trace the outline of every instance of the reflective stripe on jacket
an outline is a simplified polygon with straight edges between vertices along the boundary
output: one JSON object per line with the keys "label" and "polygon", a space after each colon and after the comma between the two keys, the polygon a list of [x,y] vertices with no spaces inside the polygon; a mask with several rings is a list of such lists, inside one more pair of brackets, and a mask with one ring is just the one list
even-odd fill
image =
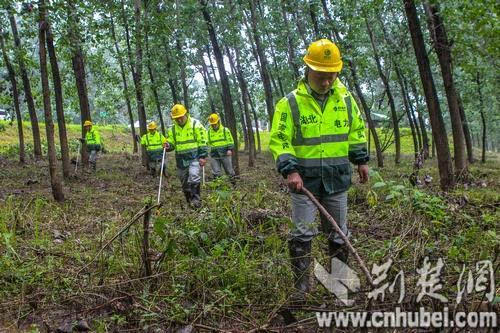
{"label": "reflective stripe on jacket", "polygon": [[181,127],[175,121],[173,126],[169,129],[167,141],[171,147],[169,150],[174,150],[175,148],[177,165],[180,168],[184,168],[188,167],[191,161],[195,159],[204,158],[208,156],[207,137],[206,131],[199,121],[188,116],[187,122]]}
{"label": "reflective stripe on jacket", "polygon": [[210,157],[223,157],[227,155],[227,151],[234,149],[234,141],[231,133],[229,129],[225,127],[220,124],[218,130],[214,130],[211,125],[208,131],[208,145],[210,148]]}
{"label": "reflective stripe on jacket", "polygon": [[326,100],[320,105],[314,97],[304,79],[300,81],[296,90],[280,100],[276,105],[270,137],[270,149],[277,164],[278,171],[285,177],[290,173],[296,171],[302,176],[306,187],[314,193],[318,195],[322,188],[329,194],[343,191],[348,189],[351,183],[351,170],[349,161],[355,164],[365,164],[368,160],[364,123],[359,109],[354,99],[337,77]]}
{"label": "reflective stripe on jacket", "polygon": [[141,139],[141,145],[145,146],[147,151],[162,150],[163,150],[163,144],[167,142],[167,139],[160,132],[156,131],[152,134],[148,131],[148,133],[144,134]]}

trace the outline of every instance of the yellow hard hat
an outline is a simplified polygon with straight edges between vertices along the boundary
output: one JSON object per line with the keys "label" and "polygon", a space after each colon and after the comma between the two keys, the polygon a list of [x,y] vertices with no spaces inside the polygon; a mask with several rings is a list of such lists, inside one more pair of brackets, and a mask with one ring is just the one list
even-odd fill
{"label": "yellow hard hat", "polygon": [[153,130],[157,128],[157,124],[153,121],[151,122],[147,125],[147,129],[149,130]]}
{"label": "yellow hard hat", "polygon": [[315,71],[324,72],[340,72],[342,68],[343,62],[342,63],[340,52],[338,48],[334,43],[327,39],[320,39],[310,44],[306,54],[303,58],[308,67]]}
{"label": "yellow hard hat", "polygon": [[210,115],[208,119],[210,125],[214,125],[218,123],[220,119],[218,115],[215,113],[214,113]]}
{"label": "yellow hard hat", "polygon": [[91,121],[87,120],[86,120],[83,125],[84,127],[88,126],[92,126],[93,125]]}
{"label": "yellow hard hat", "polygon": [[172,107],[171,112],[171,117],[174,119],[179,118],[183,116],[187,113],[187,110],[184,105],[180,104],[176,104]]}

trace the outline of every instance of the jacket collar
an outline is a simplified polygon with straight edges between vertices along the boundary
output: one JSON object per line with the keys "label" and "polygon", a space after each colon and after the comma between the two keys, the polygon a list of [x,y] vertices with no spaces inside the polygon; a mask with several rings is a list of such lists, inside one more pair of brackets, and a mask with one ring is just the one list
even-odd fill
{"label": "jacket collar", "polygon": [[[309,85],[303,77],[298,83],[297,88],[297,94],[302,95],[307,95],[314,98],[312,94],[312,90]],[[337,77],[332,86],[329,93],[329,96],[334,94],[336,92],[341,94],[346,93],[347,89],[344,84],[340,81],[338,77]]]}

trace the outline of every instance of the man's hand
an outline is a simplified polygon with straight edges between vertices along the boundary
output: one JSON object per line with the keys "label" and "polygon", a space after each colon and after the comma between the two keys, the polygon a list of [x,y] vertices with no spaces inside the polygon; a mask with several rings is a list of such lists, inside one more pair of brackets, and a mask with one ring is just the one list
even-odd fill
{"label": "man's hand", "polygon": [[226,154],[228,156],[232,156],[233,152],[232,154],[232,150],[228,150]]}
{"label": "man's hand", "polygon": [[293,172],[287,175],[287,184],[290,189],[295,192],[301,192],[303,187],[303,181],[299,173],[297,172]]}
{"label": "man's hand", "polygon": [[170,147],[171,146],[167,143],[169,142],[164,142],[166,143],[163,143],[163,148],[167,149],[167,151]]}
{"label": "man's hand", "polygon": [[369,177],[369,169],[368,165],[364,164],[360,164],[362,165],[358,165],[358,174],[360,178],[360,182],[362,183],[366,183],[368,181]]}
{"label": "man's hand", "polygon": [[199,163],[201,167],[205,166],[206,162],[206,158],[199,158]]}

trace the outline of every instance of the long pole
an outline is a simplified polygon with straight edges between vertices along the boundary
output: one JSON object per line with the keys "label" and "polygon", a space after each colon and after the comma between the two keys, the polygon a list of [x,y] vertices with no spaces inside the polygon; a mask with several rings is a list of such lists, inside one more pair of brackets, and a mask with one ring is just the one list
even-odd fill
{"label": "long pole", "polygon": [[77,158],[75,168],[75,174],[76,174],[78,166],[80,155],[81,151],[80,153],[81,147],[81,142],[79,141]]}
{"label": "long pole", "polygon": [[357,252],[352,245],[349,240],[339,227],[334,219],[318,201],[311,192],[309,192],[306,188],[302,187],[302,192],[315,204],[322,214],[326,217],[333,227],[337,233],[343,240],[349,250],[354,256],[360,265],[363,272],[367,278],[371,286],[374,286],[373,280],[364,262],[360,257]]}
{"label": "long pole", "polygon": [[157,203],[159,204],[160,202],[161,189],[162,183],[163,174],[164,164],[166,149],[164,146],[163,150],[162,161],[160,173],[160,177],[158,193]]}

